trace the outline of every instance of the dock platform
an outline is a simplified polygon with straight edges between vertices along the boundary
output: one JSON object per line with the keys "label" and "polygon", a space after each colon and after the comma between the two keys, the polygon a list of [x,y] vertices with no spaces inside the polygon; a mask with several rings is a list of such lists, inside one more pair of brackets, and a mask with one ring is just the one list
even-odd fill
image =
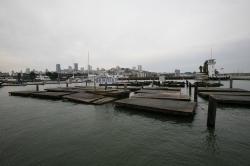
{"label": "dock platform", "polygon": [[250,105],[250,96],[240,96],[224,95],[211,95],[211,96],[217,103],[228,104],[246,105]]}
{"label": "dock platform", "polygon": [[120,107],[124,107],[147,111],[156,112],[167,114],[177,115],[190,116],[194,115],[196,106],[196,103],[192,102],[182,101],[168,100],[158,99],[138,98],[132,98],[130,99],[124,99],[116,101],[116,106]]}
{"label": "dock platform", "polygon": [[62,98],[67,99],[70,101],[85,103],[89,104],[90,103],[95,102],[93,101],[99,100],[105,97],[101,95],[98,95],[89,93],[79,92],[81,93],[76,93],[64,96],[64,97]]}
{"label": "dock platform", "polygon": [[247,90],[236,88],[198,88],[198,92],[246,92]]}
{"label": "dock platform", "polygon": [[198,94],[199,96],[204,98],[207,99],[208,99],[210,95],[222,95],[237,96],[250,96],[250,92],[248,91],[244,92],[199,92]]}
{"label": "dock platform", "polygon": [[159,99],[165,99],[174,100],[189,101],[191,100],[190,96],[177,94],[174,93],[170,94],[172,93],[168,94],[158,94],[142,93],[138,93],[130,97],[133,98],[144,98]]}
{"label": "dock platform", "polygon": [[35,92],[34,94],[33,92],[31,96],[34,97],[38,98],[51,99],[61,99],[63,96],[71,94],[70,92]]}
{"label": "dock platform", "polygon": [[19,96],[28,97],[32,95],[34,93],[40,93],[36,91],[13,91],[8,93],[10,94],[8,95],[15,96]]}
{"label": "dock platform", "polygon": [[154,90],[146,89],[142,89],[135,92],[136,93],[142,93],[157,94],[180,94],[180,91],[176,91],[162,90]]}

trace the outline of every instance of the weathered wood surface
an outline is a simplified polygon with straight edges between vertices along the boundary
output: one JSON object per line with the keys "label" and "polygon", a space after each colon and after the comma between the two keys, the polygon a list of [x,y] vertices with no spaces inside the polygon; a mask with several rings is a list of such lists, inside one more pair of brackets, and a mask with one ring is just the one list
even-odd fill
{"label": "weathered wood surface", "polygon": [[159,99],[163,99],[176,100],[189,101],[191,100],[190,96],[178,94],[173,93],[165,94],[158,94],[142,93],[138,93],[130,97],[133,98],[144,98]]}
{"label": "weathered wood surface", "polygon": [[8,93],[12,96],[21,96],[26,97],[30,96],[34,93],[39,93],[36,91],[12,91],[14,92],[10,92]]}
{"label": "weathered wood surface", "polygon": [[51,92],[77,92],[81,91],[81,89],[72,87],[65,87],[63,88],[53,88],[45,89],[46,91]]}
{"label": "weathered wood surface", "polygon": [[149,90],[161,90],[174,91],[179,91],[182,89],[178,88],[174,88],[164,87],[145,87],[142,89]]}
{"label": "weathered wood surface", "polygon": [[247,90],[236,88],[198,88],[198,92],[246,92]]}
{"label": "weathered wood surface", "polygon": [[144,93],[159,94],[180,94],[180,91],[175,91],[161,90],[154,90],[142,89],[135,92],[136,93]]}
{"label": "weathered wood surface", "polygon": [[40,98],[51,99],[61,99],[63,96],[71,94],[70,92],[35,92],[34,94],[33,92],[31,96],[34,97]]}
{"label": "weathered wood surface", "polygon": [[237,96],[250,96],[250,92],[246,91],[247,92],[201,92],[197,93],[200,94],[198,95],[204,98],[209,98],[210,95],[222,95]]}
{"label": "weathered wood surface", "polygon": [[108,103],[116,100],[116,98],[110,97],[105,97],[100,99],[99,99],[92,102],[90,103],[95,104],[99,104],[97,105]]}
{"label": "weathered wood surface", "polygon": [[116,106],[131,108],[143,110],[148,111],[164,113],[166,114],[181,115],[187,116],[194,115],[196,106],[196,103],[192,102],[183,101],[167,100],[157,99],[137,98],[132,98],[130,99],[124,99],[116,101]]}
{"label": "weathered wood surface", "polygon": [[217,103],[230,104],[245,105],[250,105],[250,96],[239,96],[223,95],[211,95],[211,96]]}
{"label": "weathered wood surface", "polygon": [[81,92],[82,93],[76,93],[69,95],[64,96],[64,97],[62,98],[67,99],[71,101],[86,103],[91,103],[97,100],[104,98],[104,96],[100,95],[93,94],[89,93],[85,93]]}
{"label": "weathered wood surface", "polygon": [[123,90],[111,89],[109,90],[90,90],[86,91],[86,92],[95,94],[100,95],[119,98],[129,97],[129,95],[130,91],[128,90]]}

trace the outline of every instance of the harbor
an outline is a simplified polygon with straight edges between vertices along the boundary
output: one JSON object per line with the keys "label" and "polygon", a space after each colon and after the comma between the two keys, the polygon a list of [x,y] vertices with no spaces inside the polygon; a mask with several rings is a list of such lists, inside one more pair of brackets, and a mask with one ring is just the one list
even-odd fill
{"label": "harbor", "polygon": [[[248,107],[243,107],[227,105],[221,105],[217,106],[216,123],[215,129],[207,128],[207,117],[209,101],[203,98],[198,95],[198,99],[194,115],[178,115],[147,111],[117,106],[114,103],[120,100],[112,101],[102,105],[85,102],[72,102],[67,99],[44,99],[29,97],[9,96],[7,92],[21,92],[27,95],[31,93],[36,93],[36,85],[28,86],[6,87],[0,88],[1,120],[1,130],[6,135],[14,135],[7,140],[1,137],[5,151],[3,163],[13,161],[13,157],[9,158],[6,153],[13,153],[11,149],[20,148],[19,152],[23,154],[23,159],[30,163],[28,149],[33,149],[34,153],[33,156],[48,161],[51,155],[58,165],[60,163],[57,159],[62,158],[54,153],[66,153],[66,161],[73,162],[77,159],[71,159],[69,152],[74,154],[80,161],[84,155],[85,159],[90,158],[92,164],[92,159],[89,153],[91,152],[95,157],[100,159],[103,155],[95,150],[105,151],[105,149],[110,149],[107,153],[107,159],[112,159],[112,163],[119,163],[122,159],[120,153],[122,148],[122,156],[126,155],[132,163],[126,162],[131,164],[137,161],[135,155],[139,153],[136,149],[140,148],[145,156],[151,156],[150,149],[158,149],[156,145],[152,147],[152,143],[148,144],[148,142],[154,142],[162,147],[160,151],[155,151],[154,154],[158,156],[154,159],[158,161],[164,161],[167,156],[172,157],[181,154],[192,153],[192,155],[200,155],[208,157],[201,160],[204,162],[212,162],[208,160],[216,154],[217,157],[213,163],[222,160],[225,155],[231,155],[241,151],[240,159],[243,165],[247,165],[249,150],[247,141],[250,136],[247,131],[249,126],[249,121],[247,117],[250,116]],[[164,94],[160,93],[156,96],[151,93],[135,93],[133,98],[150,97],[162,98],[176,96],[180,97],[180,93],[185,94],[191,99],[183,102],[193,103],[194,97],[194,88],[192,87],[191,97],[189,94],[189,86],[176,91],[170,91]],[[49,85],[39,85],[39,91],[51,91],[76,94],[76,88],[84,86],[80,84],[70,84],[67,89],[65,84]],[[250,90],[248,81],[234,81],[233,88]],[[170,109],[171,104],[182,101],[173,99],[171,103],[164,102],[164,109]],[[38,151],[34,150],[41,146],[55,148],[54,152],[43,149]],[[237,164],[234,159],[229,159],[223,164]],[[242,93],[246,94],[249,92],[208,92],[211,93]],[[224,88],[229,88],[229,81],[223,81]],[[151,107],[156,103],[143,102],[142,104],[147,104]],[[185,160],[193,163],[195,161],[190,157]],[[169,149],[171,148],[172,154],[165,154]],[[70,144],[65,146],[65,141],[70,141]],[[240,146],[240,142],[245,142],[245,146]],[[70,150],[71,148],[78,149],[77,152]],[[7,116],[12,118],[11,120],[3,118]],[[195,150],[190,152],[190,145]],[[15,161],[23,160],[20,158],[15,158]],[[85,99],[92,99],[90,95]],[[10,144],[10,142],[15,142],[18,144]],[[22,141],[22,147],[18,146]],[[16,124],[14,128],[9,127]],[[187,80],[191,83],[195,81]],[[91,88],[81,88],[86,90]],[[125,149],[125,145],[130,147]],[[197,92],[200,93],[209,93],[207,92]],[[147,101],[152,99],[146,98]],[[45,155],[44,151],[49,154]],[[105,90],[101,86],[100,89]],[[27,139],[27,135],[31,140]],[[131,148],[135,150],[131,152]],[[201,162],[198,158],[197,162]]]}

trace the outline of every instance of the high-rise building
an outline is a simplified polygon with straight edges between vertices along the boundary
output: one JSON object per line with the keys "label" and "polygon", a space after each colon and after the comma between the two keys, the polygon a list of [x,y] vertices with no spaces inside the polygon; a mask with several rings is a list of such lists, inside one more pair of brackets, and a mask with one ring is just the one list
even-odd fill
{"label": "high-rise building", "polygon": [[26,74],[30,74],[30,68],[26,68],[25,72]]}
{"label": "high-rise building", "polygon": [[59,73],[61,72],[61,68],[60,64],[56,64],[56,72]]}
{"label": "high-rise building", "polygon": [[175,69],[175,76],[180,76],[180,69]]}
{"label": "high-rise building", "polygon": [[142,65],[138,65],[138,71],[142,71]]}
{"label": "high-rise building", "polygon": [[73,68],[72,70],[72,66],[68,66],[68,72],[72,72]]}
{"label": "high-rise building", "polygon": [[136,67],[134,66],[133,65],[132,70],[136,70]]}
{"label": "high-rise building", "polygon": [[92,71],[92,66],[90,65],[88,65],[88,71]]}
{"label": "high-rise building", "polygon": [[74,63],[74,71],[78,71],[78,63]]}

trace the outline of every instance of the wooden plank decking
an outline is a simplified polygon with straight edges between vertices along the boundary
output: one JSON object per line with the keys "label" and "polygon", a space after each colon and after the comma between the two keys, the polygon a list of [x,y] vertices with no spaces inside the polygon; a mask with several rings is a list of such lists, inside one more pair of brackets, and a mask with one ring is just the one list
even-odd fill
{"label": "wooden plank decking", "polygon": [[136,93],[143,93],[158,94],[180,94],[180,91],[175,91],[161,90],[154,90],[142,89],[135,92]]}
{"label": "wooden plank decking", "polygon": [[246,92],[247,90],[236,88],[198,88],[198,92]]}
{"label": "wooden plank decking", "polygon": [[33,92],[31,96],[34,97],[48,99],[61,99],[63,96],[71,94],[70,92],[35,92],[34,94]]}
{"label": "wooden plank decking", "polygon": [[157,112],[168,114],[178,115],[182,115],[187,116],[194,115],[196,106],[196,103],[192,102],[183,101],[167,100],[157,99],[137,98],[132,98],[130,99],[124,99],[116,101],[116,106],[121,107],[133,108],[136,109],[148,111]]}
{"label": "wooden plank decking", "polygon": [[198,95],[204,98],[208,99],[210,95],[222,95],[237,96],[250,96],[250,92],[246,91],[247,92],[199,92]]}
{"label": "wooden plank decking", "polygon": [[40,93],[36,91],[12,91],[14,92],[10,92],[8,93],[12,96],[19,96],[28,97],[32,95],[34,93]]}
{"label": "wooden plank decking", "polygon": [[172,93],[166,94],[158,94],[142,93],[138,93],[130,97],[133,98],[144,98],[159,99],[164,99],[175,100],[188,101],[192,100],[190,98],[190,96],[177,94],[174,93],[170,94]]}
{"label": "wooden plank decking", "polygon": [[240,96],[224,95],[211,95],[211,96],[217,103],[230,104],[245,105],[250,105],[250,96]]}
{"label": "wooden plank decking", "polygon": [[100,99],[104,98],[104,96],[100,95],[93,94],[89,93],[79,92],[81,93],[76,93],[69,95],[67,95],[62,98],[67,99],[68,99],[68,100],[77,102],[88,103],[88,104]]}

